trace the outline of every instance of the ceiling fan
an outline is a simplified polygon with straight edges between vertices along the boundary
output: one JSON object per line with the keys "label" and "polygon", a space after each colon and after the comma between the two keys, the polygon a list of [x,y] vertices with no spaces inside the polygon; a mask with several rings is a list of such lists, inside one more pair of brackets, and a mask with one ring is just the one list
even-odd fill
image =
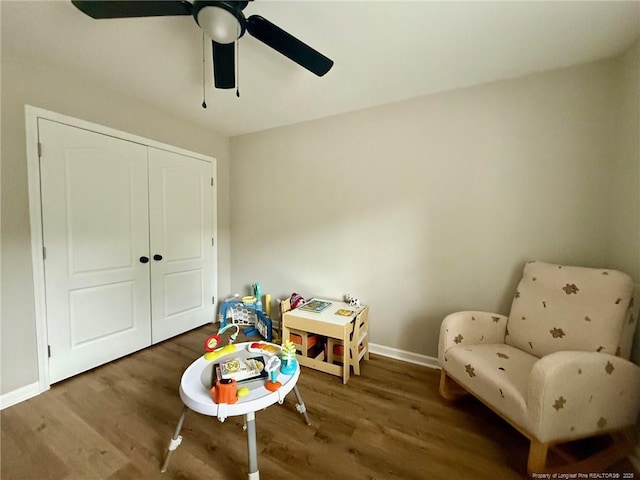
{"label": "ceiling fan", "polygon": [[254,37],[318,76],[322,76],[330,70],[334,62],[319,52],[259,15],[252,15],[246,18],[242,12],[250,1],[221,1],[197,0],[193,2],[170,0],[152,1],[72,0],[72,4],[85,14],[95,19],[191,15],[207,36],[212,40],[214,83],[216,88],[227,89],[236,87],[235,70],[235,42],[247,31]]}

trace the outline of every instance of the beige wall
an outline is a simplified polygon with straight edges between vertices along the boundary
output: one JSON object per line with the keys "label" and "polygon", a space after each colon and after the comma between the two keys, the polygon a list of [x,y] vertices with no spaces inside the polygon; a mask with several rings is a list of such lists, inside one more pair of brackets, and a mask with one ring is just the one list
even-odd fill
{"label": "beige wall", "polygon": [[1,366],[1,394],[38,381],[35,335],[35,317],[27,181],[24,104],[28,104],[103,125],[217,158],[218,216],[218,272],[219,292],[226,294],[229,290],[229,138],[165,113],[155,108],[76,77],[70,72],[64,73],[10,56],[3,52],[1,69],[2,123],[1,130],[2,186],[2,234],[1,243],[2,249]]}
{"label": "beige wall", "polygon": [[[231,179],[232,289],[243,293],[250,282],[262,281],[264,290],[282,298],[292,292],[338,298],[349,291],[371,306],[371,342],[436,357],[439,327],[444,315],[459,309],[479,309],[507,313],[524,261],[533,259],[589,266],[606,266],[624,263],[632,273],[638,273],[634,259],[614,262],[610,254],[611,165],[616,154],[621,60],[609,60],[430,96],[231,139]],[[637,199],[637,191],[623,193],[617,203],[623,207]],[[640,232],[632,225],[623,232],[637,246]]]}
{"label": "beige wall", "polygon": [[[640,39],[630,49],[616,60],[620,71],[617,97],[619,113],[616,126],[618,147],[618,153],[612,160],[612,171],[614,178],[612,184],[611,199],[611,234],[610,253],[613,266],[626,271],[632,275],[638,284],[640,281]],[[640,329],[637,329],[633,357],[635,362],[640,364]]]}
{"label": "beige wall", "polygon": [[231,139],[222,136],[66,73],[3,55],[1,74],[2,241],[1,394],[37,381],[37,373],[24,128],[24,104],[29,104],[217,157],[218,166],[219,293],[244,292],[250,282],[260,281],[265,291],[281,297],[294,291],[337,298],[350,291],[372,306],[372,342],[434,356],[441,317],[454,310],[474,308],[506,312],[523,262],[531,258],[587,265],[612,266],[628,271],[640,282],[639,148],[638,143],[638,49],[616,59],[417,99]]}
{"label": "beige wall", "polygon": [[617,155],[613,156],[610,163],[614,177],[611,193],[612,202],[610,255],[615,266],[625,270],[640,283],[640,242],[638,237],[640,230],[640,41],[637,41],[626,53],[616,59],[620,73],[617,87],[619,94],[616,98],[619,111],[616,125],[618,148]]}

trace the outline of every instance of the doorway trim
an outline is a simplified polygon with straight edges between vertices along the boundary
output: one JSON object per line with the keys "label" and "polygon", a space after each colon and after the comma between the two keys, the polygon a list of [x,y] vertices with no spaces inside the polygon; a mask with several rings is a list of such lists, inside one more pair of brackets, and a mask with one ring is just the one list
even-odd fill
{"label": "doorway trim", "polygon": [[[218,287],[217,273],[218,269],[217,234],[217,163],[216,158],[173,146],[101,125],[29,105],[25,105],[25,126],[29,206],[35,313],[38,374],[38,393],[34,388],[30,388],[25,398],[18,399],[15,403],[42,393],[50,388],[48,356],[48,342],[44,266],[44,253],[41,200],[40,154],[38,124],[40,118],[105,135],[210,162],[212,165],[214,193],[212,200],[213,226],[213,233],[215,241],[215,263],[214,267],[216,291]],[[218,292],[214,292],[217,305]]]}

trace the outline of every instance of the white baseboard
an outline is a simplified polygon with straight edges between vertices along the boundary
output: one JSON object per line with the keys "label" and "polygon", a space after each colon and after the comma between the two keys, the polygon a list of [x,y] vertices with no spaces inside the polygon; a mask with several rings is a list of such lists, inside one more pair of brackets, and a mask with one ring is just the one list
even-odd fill
{"label": "white baseboard", "polygon": [[1,395],[0,396],[0,410],[7,408],[23,401],[24,401],[41,394],[39,382],[35,382],[19,388]]}
{"label": "white baseboard", "polygon": [[378,344],[369,343],[369,348],[370,352],[379,355],[404,361],[411,363],[425,366],[430,368],[439,369],[441,368],[437,358],[421,354],[414,353]]}

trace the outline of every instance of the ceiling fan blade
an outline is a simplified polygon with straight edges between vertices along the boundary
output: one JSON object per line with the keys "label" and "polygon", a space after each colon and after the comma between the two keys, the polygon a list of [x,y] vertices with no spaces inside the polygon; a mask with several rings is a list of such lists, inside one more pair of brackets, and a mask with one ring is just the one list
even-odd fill
{"label": "ceiling fan blade", "polygon": [[190,2],[177,0],[165,1],[130,1],[72,0],[72,4],[85,14],[95,19],[123,18],[138,17],[163,16],[190,15],[192,6]]}
{"label": "ceiling fan blade", "polygon": [[214,77],[214,84],[216,88],[223,89],[230,89],[235,87],[235,48],[234,43],[222,44],[212,41],[212,42]]}
{"label": "ceiling fan blade", "polygon": [[252,15],[247,20],[247,29],[251,35],[318,76],[322,76],[330,70],[334,63],[333,61],[314,49],[259,15]]}

